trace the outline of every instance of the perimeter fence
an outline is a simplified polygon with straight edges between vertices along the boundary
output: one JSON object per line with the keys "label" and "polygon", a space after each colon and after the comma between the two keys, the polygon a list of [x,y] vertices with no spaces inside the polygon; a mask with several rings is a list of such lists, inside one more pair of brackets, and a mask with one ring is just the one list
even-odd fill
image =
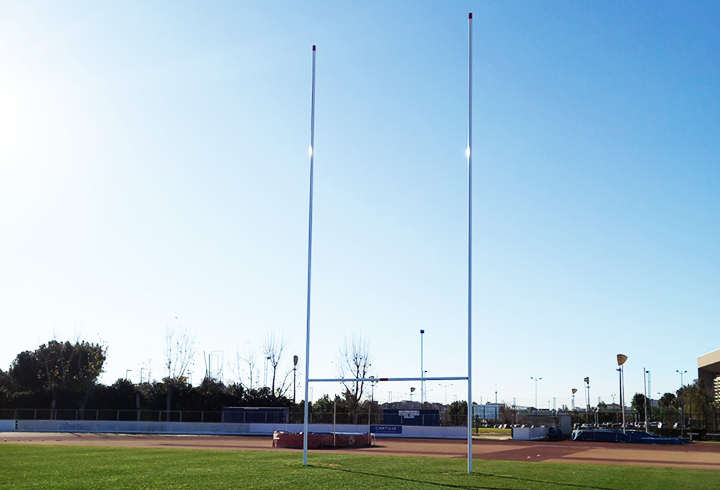
{"label": "perimeter fence", "polygon": [[[63,409],[0,409],[0,419],[9,420],[116,421],[170,422],[199,423],[262,423],[275,424],[279,423],[302,424],[304,416],[302,412],[285,412],[279,420],[277,412],[258,409],[246,412],[208,411],[153,410]],[[382,413],[313,412],[309,413],[309,422],[315,424],[383,425],[388,423]],[[437,416],[421,415],[409,419],[395,418],[390,422],[395,425],[430,426],[465,426],[466,417],[459,413],[457,416],[440,417],[439,424]]]}

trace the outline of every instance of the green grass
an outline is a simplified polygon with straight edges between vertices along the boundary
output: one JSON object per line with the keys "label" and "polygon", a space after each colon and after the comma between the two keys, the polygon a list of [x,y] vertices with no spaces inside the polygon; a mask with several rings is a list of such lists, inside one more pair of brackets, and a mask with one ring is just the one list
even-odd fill
{"label": "green grass", "polygon": [[474,429],[474,434],[491,434],[506,435],[510,436],[511,434],[511,429],[488,428],[476,428],[478,429]]}
{"label": "green grass", "polygon": [[475,489],[634,489],[717,489],[720,485],[720,472],[707,470],[563,464],[531,462],[474,461],[474,474],[467,475],[465,459],[396,457],[365,455],[347,455],[328,452],[310,452],[308,468],[302,467],[302,453],[281,450],[256,452],[240,451],[73,447],[6,444],[0,446],[0,488],[25,489],[259,489]]}

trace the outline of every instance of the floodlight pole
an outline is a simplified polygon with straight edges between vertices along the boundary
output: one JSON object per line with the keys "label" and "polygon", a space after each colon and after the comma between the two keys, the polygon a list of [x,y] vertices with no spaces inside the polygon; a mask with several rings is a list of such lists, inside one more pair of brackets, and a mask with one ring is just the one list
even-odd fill
{"label": "floodlight pole", "polygon": [[[647,390],[648,396],[652,397],[651,386],[651,372],[652,371],[648,370],[646,371],[647,375]],[[650,418],[654,418],[653,411],[652,398],[650,398],[649,408]]]}
{"label": "floodlight pole", "polygon": [[466,154],[467,158],[468,192],[468,246],[468,385],[467,408],[467,443],[468,473],[472,473],[472,364],[472,13],[469,13],[468,18],[468,121],[467,144]]}
{"label": "floodlight pole", "polygon": [[623,425],[622,428],[624,434],[625,432],[625,411],[624,380],[624,364],[627,360],[627,356],[622,354],[617,354],[617,362],[619,367],[620,387],[620,399],[622,410],[622,421]]}
{"label": "floodlight pole", "polygon": [[304,418],[303,441],[303,465],[307,467],[308,428],[309,410],[309,402],[308,398],[309,394],[309,370],[310,333],[311,291],[311,269],[312,247],[312,229],[313,207],[313,175],[314,153],[314,127],[315,105],[315,76],[316,54],[316,45],[312,46],[312,84],[311,95],[311,129],[309,153],[310,167],[309,202],[308,252],[307,302],[306,319],[306,351],[305,356],[306,364],[305,373]]}
{"label": "floodlight pole", "polygon": [[685,403],[684,405],[685,392],[683,379],[683,375],[688,372],[686,371],[676,370],[676,372],[680,374],[682,394],[681,399],[681,436],[684,437],[685,423]]}

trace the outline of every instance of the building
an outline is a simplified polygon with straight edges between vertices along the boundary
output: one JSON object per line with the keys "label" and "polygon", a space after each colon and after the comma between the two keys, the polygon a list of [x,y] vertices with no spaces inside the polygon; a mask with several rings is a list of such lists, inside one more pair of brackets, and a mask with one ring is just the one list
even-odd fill
{"label": "building", "polygon": [[719,349],[703,355],[698,358],[698,379],[703,380],[708,393],[713,396],[715,403],[720,403],[720,349]]}

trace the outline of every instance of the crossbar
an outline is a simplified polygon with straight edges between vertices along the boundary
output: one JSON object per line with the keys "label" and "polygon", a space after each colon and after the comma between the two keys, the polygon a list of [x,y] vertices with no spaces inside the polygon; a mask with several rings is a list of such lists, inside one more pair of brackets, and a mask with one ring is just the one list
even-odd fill
{"label": "crossbar", "polygon": [[307,380],[310,382],[368,382],[391,381],[439,381],[456,380],[454,381],[468,380],[468,377],[421,377],[393,378],[380,378],[376,377],[374,378],[333,378],[311,379]]}

